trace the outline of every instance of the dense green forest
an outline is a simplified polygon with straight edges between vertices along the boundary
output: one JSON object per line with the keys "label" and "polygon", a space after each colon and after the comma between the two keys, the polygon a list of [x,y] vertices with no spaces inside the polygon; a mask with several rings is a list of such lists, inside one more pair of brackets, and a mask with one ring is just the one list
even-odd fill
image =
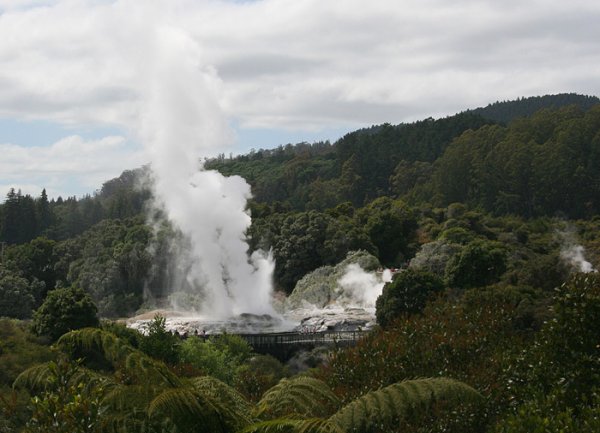
{"label": "dense green forest", "polygon": [[174,270],[169,259],[170,240],[179,235],[168,222],[146,212],[153,193],[144,183],[149,167],[131,170],[106,183],[93,196],[49,199],[43,190],[37,198],[11,189],[0,207],[0,409],[0,432],[237,432],[500,432],[600,432],[600,329],[600,277],[592,269],[600,265],[600,99],[587,96],[564,94],[499,102],[444,118],[397,125],[384,124],[351,132],[335,142],[297,143],[204,161],[206,168],[244,177],[252,186],[250,248],[273,249],[276,290],[289,294],[303,276],[319,267],[339,263],[352,251],[363,250],[373,254],[383,266],[401,268],[377,300],[377,326],[352,349],[338,349],[311,370],[298,374],[272,357],[255,354],[243,339],[232,335],[181,340],[165,330],[164,319],[157,315],[145,336],[110,320],[156,306],[148,300],[162,300]]}

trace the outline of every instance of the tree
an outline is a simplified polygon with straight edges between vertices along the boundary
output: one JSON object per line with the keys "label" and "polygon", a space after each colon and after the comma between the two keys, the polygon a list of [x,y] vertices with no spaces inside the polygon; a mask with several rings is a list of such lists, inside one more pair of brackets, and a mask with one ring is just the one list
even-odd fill
{"label": "tree", "polygon": [[443,288],[443,283],[441,279],[433,274],[425,271],[412,269],[408,269],[401,272],[395,276],[392,282],[386,283],[381,294],[376,301],[376,316],[378,324],[384,327],[388,325],[403,314],[412,314],[421,313],[431,295],[440,292]]}
{"label": "tree", "polygon": [[87,327],[97,327],[99,323],[97,316],[97,309],[90,297],[81,289],[75,286],[63,288],[58,288],[49,292],[46,299],[39,309],[35,311],[32,324],[34,332],[39,335],[45,335],[54,340],[58,339],[62,335],[69,331]]}
{"label": "tree", "polygon": [[178,358],[178,351],[179,339],[173,334],[166,329],[166,318],[157,313],[147,327],[147,334],[140,340],[140,350],[148,355],[165,362],[173,364],[177,362]]}
{"label": "tree", "polygon": [[34,302],[34,297],[32,293],[32,288],[27,280],[7,270],[0,266],[0,316],[11,317],[21,319],[29,318],[31,314]]}
{"label": "tree", "polygon": [[356,218],[359,225],[363,225],[372,242],[378,249],[378,257],[383,264],[389,266],[399,266],[412,254],[413,242],[417,225],[416,219],[411,209],[403,202],[399,200],[393,200],[388,197],[380,197],[359,211]]}
{"label": "tree", "polygon": [[36,306],[39,306],[45,297],[47,291],[53,289],[56,285],[57,277],[55,267],[58,257],[55,251],[56,242],[39,236],[28,243],[13,246],[6,251],[6,259],[11,262],[11,266],[20,271],[23,277],[32,283],[43,283],[43,289],[38,292],[33,294],[36,296]]}
{"label": "tree", "polygon": [[477,240],[467,244],[460,253],[454,256],[447,266],[446,271],[447,282],[450,286],[464,288],[480,287],[494,283],[506,271],[506,253],[501,244],[497,242]]}
{"label": "tree", "polygon": [[38,232],[43,235],[47,229],[49,229],[53,221],[53,219],[45,187],[41,193],[40,197],[36,203],[36,212],[38,224]]}
{"label": "tree", "polygon": [[179,348],[179,357],[182,362],[192,366],[206,374],[216,378],[231,385],[233,381],[233,375],[237,365],[226,350],[221,350],[211,341],[202,339],[198,337],[191,337],[186,339],[181,344]]}
{"label": "tree", "polygon": [[19,193],[15,192],[14,188],[11,188],[7,194],[5,201],[2,207],[2,219],[0,222],[0,241],[3,241],[12,244],[19,242],[19,215],[20,211],[19,204],[21,195],[19,190]]}
{"label": "tree", "polygon": [[555,291],[553,308],[554,316],[552,320],[547,321],[541,331],[533,348],[525,356],[522,363],[522,375],[517,381],[525,385],[527,394],[540,395],[557,394],[563,406],[575,407],[579,404],[590,404],[597,396],[597,390],[600,386],[600,333],[597,324],[600,319],[600,278],[596,272],[587,274],[577,274]]}

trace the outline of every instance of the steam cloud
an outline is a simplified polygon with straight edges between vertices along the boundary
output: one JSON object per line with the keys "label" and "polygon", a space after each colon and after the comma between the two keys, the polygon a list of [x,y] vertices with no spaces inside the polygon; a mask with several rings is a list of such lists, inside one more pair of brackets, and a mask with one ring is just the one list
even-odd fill
{"label": "steam cloud", "polygon": [[567,249],[563,249],[560,254],[561,254],[561,258],[570,264],[579,271],[584,273],[597,272],[591,263],[585,260],[584,253],[585,250],[583,246],[579,245],[574,245]]}
{"label": "steam cloud", "polygon": [[562,244],[560,255],[561,258],[579,272],[588,273],[597,271],[590,262],[585,259],[585,250],[583,246],[576,243],[576,237],[574,228],[568,225],[567,228],[559,233],[559,235],[562,240]]}
{"label": "steam cloud", "polygon": [[345,274],[340,278],[339,283],[342,293],[337,302],[353,306],[357,306],[365,308],[374,308],[377,299],[381,293],[386,282],[390,282],[392,278],[390,270],[386,269],[380,277],[376,273],[370,272],[366,272],[359,264],[350,264],[346,269]]}
{"label": "steam cloud", "polygon": [[240,176],[225,177],[217,172],[204,170],[199,157],[214,152],[231,138],[217,101],[218,79],[212,69],[202,66],[199,46],[182,31],[171,27],[160,27],[154,34],[152,62],[144,73],[149,79],[144,93],[145,99],[141,107],[139,132],[151,159],[156,206],[163,210],[170,221],[180,230],[191,245],[191,261],[184,276],[188,284],[199,289],[205,297],[201,313],[212,318],[226,318],[246,312],[258,314],[272,314],[271,299],[273,262],[270,256],[257,251],[248,258],[245,232],[252,220],[246,209],[246,203],[251,194],[249,185]]}

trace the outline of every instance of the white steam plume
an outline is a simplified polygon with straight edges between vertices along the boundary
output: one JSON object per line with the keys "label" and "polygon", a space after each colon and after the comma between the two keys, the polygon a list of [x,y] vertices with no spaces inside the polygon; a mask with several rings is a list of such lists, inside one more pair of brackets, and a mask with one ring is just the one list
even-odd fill
{"label": "white steam plume", "polygon": [[390,282],[392,279],[391,271],[387,269],[383,271],[382,275],[380,276],[373,272],[367,272],[359,265],[355,263],[347,266],[345,274],[340,278],[339,283],[342,293],[337,300],[338,303],[342,303],[353,306],[357,306],[365,308],[374,308],[377,299],[381,293],[386,282]]}
{"label": "white steam plume", "polygon": [[202,66],[199,46],[182,31],[171,27],[159,27],[155,32],[153,60],[144,73],[149,78],[140,114],[140,127],[141,137],[150,156],[157,205],[191,243],[192,262],[185,277],[190,284],[203,292],[206,297],[201,313],[209,317],[226,318],[246,312],[258,314],[272,313],[271,297],[273,262],[269,256],[257,252],[248,257],[245,233],[251,222],[245,203],[250,196],[250,187],[240,176],[225,177],[217,172],[203,170],[200,158],[208,153],[214,152],[230,137],[215,94],[219,81],[212,69]]}
{"label": "white steam plume", "polygon": [[584,273],[597,272],[589,261],[585,260],[584,253],[585,250],[583,246],[579,245],[574,245],[569,248],[563,249],[560,254],[562,259],[569,263],[572,266],[579,271]]}
{"label": "white steam plume", "polygon": [[558,233],[562,243],[560,254],[561,258],[579,272],[588,273],[593,272],[597,272],[591,263],[585,259],[585,248],[581,245],[577,244],[575,228],[567,223],[566,228]]}

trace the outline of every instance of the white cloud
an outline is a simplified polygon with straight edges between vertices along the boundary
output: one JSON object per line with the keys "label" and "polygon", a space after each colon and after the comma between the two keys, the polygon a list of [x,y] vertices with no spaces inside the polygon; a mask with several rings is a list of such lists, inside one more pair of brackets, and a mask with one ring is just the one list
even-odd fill
{"label": "white cloud", "polygon": [[[181,34],[198,69],[197,79],[207,80],[224,115],[243,128],[286,128],[309,131],[356,127],[385,122],[399,122],[449,114],[498,100],[546,93],[571,92],[600,95],[600,25],[600,3],[591,0],[506,2],[465,0],[450,3],[440,0],[346,0],[342,2],[315,0],[261,0],[246,2],[222,0],[0,0],[0,118],[23,120],[43,119],[76,128],[106,126],[138,138],[141,119],[162,36],[167,28]],[[102,158],[103,153],[85,147],[107,145],[103,140],[73,144],[85,148],[82,154],[64,152],[65,161],[55,160],[53,173],[72,172],[86,154],[93,154],[108,167],[112,161]],[[15,153],[11,164],[25,168],[7,172],[3,161],[0,182],[8,184],[16,180],[31,184],[30,178],[16,177],[19,172],[30,173],[31,148],[5,148]],[[62,145],[53,144],[47,152],[57,152]],[[172,115],[186,115],[183,106]],[[113,158],[112,164],[128,158]]]}
{"label": "white cloud", "polygon": [[73,195],[76,189],[78,196],[92,192],[101,186],[103,182],[117,176],[124,170],[140,166],[147,160],[143,153],[129,145],[123,137],[111,136],[96,140],[85,140],[78,136],[69,136],[54,143],[49,146],[27,147],[11,144],[0,144],[0,172],[2,176],[0,190],[4,195],[10,188],[21,189],[23,193],[38,196],[44,187],[50,197],[66,196]]}
{"label": "white cloud", "polygon": [[450,3],[440,0],[378,0],[374,1],[268,0],[237,2],[218,0],[155,0],[147,3],[134,0],[101,1],[66,0],[51,2],[16,0],[0,2],[5,12],[0,18],[0,116],[23,118],[45,118],[66,124],[99,123],[129,127],[135,123],[146,84],[145,72],[152,61],[153,39],[158,28],[173,27],[189,34],[199,44],[202,66],[213,71],[220,104],[227,115],[236,119],[242,126],[303,129],[400,121],[454,112],[500,99],[567,91],[599,95],[600,51],[600,4],[591,0],[507,2],[466,0]]}

